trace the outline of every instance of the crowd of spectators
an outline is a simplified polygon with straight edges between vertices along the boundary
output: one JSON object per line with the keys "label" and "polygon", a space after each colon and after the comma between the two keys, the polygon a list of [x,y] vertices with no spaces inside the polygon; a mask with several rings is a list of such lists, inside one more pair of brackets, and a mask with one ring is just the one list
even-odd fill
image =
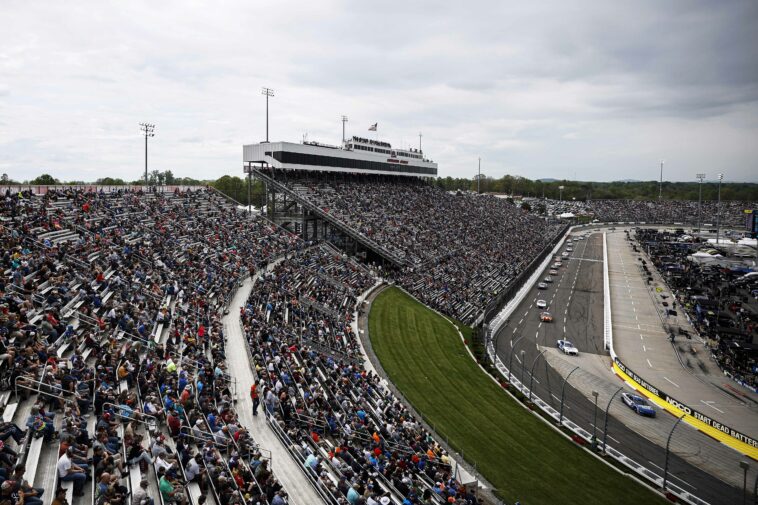
{"label": "crowd of spectators", "polygon": [[[66,482],[72,482],[73,500],[90,500],[94,503],[149,505],[156,503],[285,504],[286,494],[267,467],[267,459],[235,417],[233,404],[236,385],[225,371],[224,337],[219,318],[241,277],[301,244],[297,238],[260,219],[250,219],[213,192],[148,193],[121,191],[111,193],[85,192],[74,188],[35,195],[29,192],[5,193],[0,212],[0,238],[4,245],[0,266],[4,273],[0,282],[0,361],[4,389],[14,388],[19,394],[3,393],[5,407],[0,458],[0,480],[14,502],[40,503],[43,492],[60,503],[66,502]],[[55,482],[62,491],[30,488],[24,484],[47,470],[56,474]]]}
{"label": "crowd of spectators", "polygon": [[[543,201],[547,215],[557,216],[564,213],[571,213],[577,216],[586,216],[601,222],[611,222],[680,223],[697,226],[699,217],[703,224],[716,225],[719,209],[718,201],[705,200],[699,205],[699,201],[681,200],[598,200],[581,201],[573,200],[547,200]],[[723,200],[720,205],[721,226],[744,227],[745,223],[744,209],[758,209],[758,202],[729,201]]]}
{"label": "crowd of spectators", "polygon": [[[669,302],[667,310],[676,312],[677,307],[684,310],[695,328],[707,342],[718,365],[726,374],[755,391],[758,386],[758,302],[758,279],[744,279],[744,269],[737,268],[738,260],[732,258],[735,268],[726,268],[722,265],[712,264],[701,264],[687,258],[701,247],[712,248],[712,244],[702,244],[695,239],[681,240],[681,233],[660,231],[653,229],[638,229],[635,235],[637,240],[649,254],[652,262],[664,277],[674,296],[673,305]],[[725,250],[723,258],[728,258]]]}
{"label": "crowd of spectators", "polygon": [[352,325],[357,296],[375,281],[362,267],[329,248],[318,246],[297,253],[258,275],[250,297],[240,314],[259,381],[253,394],[262,399],[262,406],[282,437],[293,450],[308,473],[326,495],[333,497],[337,503],[375,505],[389,503],[429,504],[438,503],[477,503],[476,498],[456,483],[447,454],[392,394],[378,376],[360,366],[360,346]]}
{"label": "crowd of spectators", "polygon": [[[6,246],[0,259],[0,369],[7,422],[0,427],[0,487],[12,497],[11,503],[44,501],[107,504],[286,505],[288,496],[270,469],[265,449],[259,447],[238,419],[234,403],[249,385],[241,385],[228,373],[222,316],[241,278],[258,271],[252,295],[240,314],[260,382],[255,385],[272,427],[280,431],[298,462],[335,503],[476,503],[476,499],[455,482],[447,455],[376,376],[362,367],[352,316],[358,294],[376,282],[371,272],[327,245],[309,245],[265,220],[239,211],[213,192],[146,193],[127,191],[101,193],[70,188],[44,194],[6,193],[0,215],[0,238]],[[55,489],[32,488],[28,483],[45,472],[55,473]]]}
{"label": "crowd of spectators", "polygon": [[561,228],[502,199],[471,193],[450,193],[418,179],[344,174],[313,176],[306,173],[288,172],[285,177],[279,174],[271,174],[336,219],[376,242],[404,261],[406,266],[391,276],[427,305],[467,323],[473,322],[493,298],[508,285],[542,250]]}

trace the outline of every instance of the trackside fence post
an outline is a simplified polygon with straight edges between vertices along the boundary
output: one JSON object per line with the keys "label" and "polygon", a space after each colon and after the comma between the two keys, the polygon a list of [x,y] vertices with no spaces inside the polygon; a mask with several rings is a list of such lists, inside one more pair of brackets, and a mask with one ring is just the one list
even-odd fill
{"label": "trackside fence post", "polygon": [[560,411],[558,425],[562,427],[562,421],[564,404],[565,394],[565,387],[570,377],[574,372],[580,368],[579,366],[576,366],[564,379],[562,386],[561,395]]}

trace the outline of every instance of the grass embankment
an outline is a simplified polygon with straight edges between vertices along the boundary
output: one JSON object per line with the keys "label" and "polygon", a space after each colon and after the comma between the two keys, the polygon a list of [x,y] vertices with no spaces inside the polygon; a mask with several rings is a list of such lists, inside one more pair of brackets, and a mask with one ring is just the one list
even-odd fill
{"label": "grass embankment", "polygon": [[497,488],[497,493],[509,503],[519,499],[523,504],[590,503],[637,504],[644,503],[665,503],[660,497],[632,480],[618,473],[559,435],[507,396],[471,359],[455,329],[449,322],[396,288],[390,288],[381,293],[374,301],[369,316],[369,330],[373,348],[388,376],[414,406],[457,451],[462,451],[469,462],[475,462],[479,471]]}

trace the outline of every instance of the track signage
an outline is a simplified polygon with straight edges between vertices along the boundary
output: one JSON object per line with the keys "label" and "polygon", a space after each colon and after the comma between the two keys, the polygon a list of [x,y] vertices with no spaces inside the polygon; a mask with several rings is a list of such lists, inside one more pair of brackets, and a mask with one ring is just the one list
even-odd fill
{"label": "track signage", "polygon": [[721,423],[675,399],[661,390],[651,385],[629,368],[616,356],[613,361],[618,368],[641,387],[661,400],[709,427],[717,430],[753,448],[758,448],[758,440],[748,436]]}

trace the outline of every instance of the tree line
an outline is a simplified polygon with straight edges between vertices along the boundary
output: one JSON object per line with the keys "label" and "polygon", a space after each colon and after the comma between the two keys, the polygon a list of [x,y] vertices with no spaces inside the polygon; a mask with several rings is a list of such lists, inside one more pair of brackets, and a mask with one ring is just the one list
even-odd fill
{"label": "tree line", "polygon": [[[171,186],[175,185],[194,186],[212,186],[243,205],[249,205],[248,198],[248,187],[247,180],[236,176],[224,176],[215,180],[202,180],[185,177],[176,177],[170,170],[162,171],[155,170],[148,173],[148,185],[153,186]],[[82,185],[89,184],[119,186],[141,186],[145,184],[145,177],[131,181],[126,181],[120,178],[105,177],[97,179],[93,182],[78,181],[74,180],[68,181],[61,181],[48,174],[43,174],[33,179],[25,181],[17,181],[10,179],[7,174],[0,175],[0,185]],[[265,202],[264,188],[262,182],[254,181],[250,189],[250,200],[254,206],[259,207]]]}
{"label": "tree line", "polygon": [[[498,179],[482,176],[478,182],[480,192],[505,194],[517,197],[526,197],[574,200],[611,199],[658,200],[659,181],[607,182],[593,182],[560,180],[532,180],[517,176],[506,175]],[[210,185],[244,205],[248,205],[248,187],[246,178],[227,175],[215,180],[200,180],[187,177],[176,177],[170,170],[162,171],[154,170],[148,174],[148,185]],[[702,183],[702,188],[698,182],[664,182],[662,186],[662,198],[669,200],[697,200],[701,188],[703,200],[716,200],[718,196],[718,184],[711,181]],[[758,183],[721,183],[721,200],[758,201]],[[477,179],[455,178],[447,176],[434,179],[433,184],[447,191],[477,191]],[[61,181],[48,174],[43,174],[31,180],[20,182],[10,179],[7,174],[2,174],[0,184],[62,185],[89,184],[83,181]],[[258,208],[265,200],[263,183],[254,181],[250,190],[250,201]],[[144,185],[144,178],[128,182],[118,178],[104,177],[93,182],[102,185]]]}
{"label": "tree line", "polygon": [[[659,181],[636,181],[596,182],[561,180],[532,180],[517,176],[506,175],[498,179],[484,176],[478,181],[480,192],[505,194],[521,197],[526,197],[574,200],[611,199],[657,200],[659,195]],[[668,182],[664,181],[662,185],[662,198],[669,200],[699,200],[700,182]],[[758,201],[758,183],[721,183],[721,200]],[[434,184],[448,191],[477,191],[477,179],[441,177],[434,181]],[[702,200],[716,200],[718,196],[718,182],[709,181],[702,184]]]}

